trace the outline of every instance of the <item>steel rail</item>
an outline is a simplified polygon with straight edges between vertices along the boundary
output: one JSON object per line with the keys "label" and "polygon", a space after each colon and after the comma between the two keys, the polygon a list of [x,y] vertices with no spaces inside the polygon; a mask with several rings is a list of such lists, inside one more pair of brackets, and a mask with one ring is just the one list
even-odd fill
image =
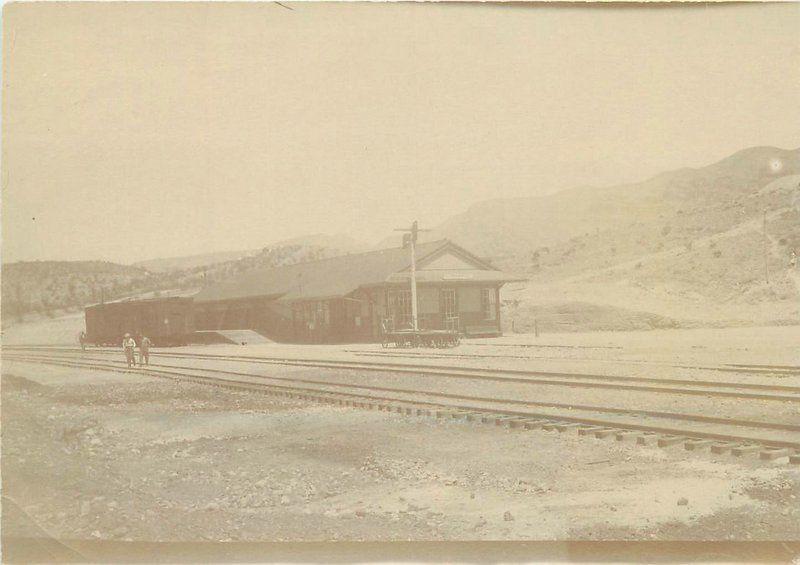
{"label": "steel rail", "polygon": [[[132,374],[144,374],[177,378],[188,378],[219,385],[240,385],[250,388],[259,387],[302,390],[327,395],[346,395],[363,399],[411,403],[467,411],[560,421],[612,429],[647,432],[699,439],[711,439],[737,443],[757,444],[777,448],[788,448],[800,450],[800,442],[766,438],[690,430],[660,425],[641,424],[573,415],[527,412],[494,408],[489,409],[485,406],[444,404],[440,402],[413,400],[351,392],[344,393],[320,389],[320,386],[344,389],[362,389],[372,392],[384,393],[388,392],[449,400],[479,402],[519,406],[524,405],[630,416],[645,416],[702,423],[786,431],[799,431],[798,426],[778,423],[748,421],[692,415],[560,404],[474,396],[348,383],[334,383],[289,377],[276,377],[230,371],[179,366],[196,374],[155,369],[132,369],[121,366],[122,362],[102,363],[60,358],[14,355],[13,358],[20,361],[69,367],[107,370]],[[294,385],[281,385],[240,381],[197,375],[196,372],[228,375],[292,383]],[[298,384],[315,386],[297,386]]]}
{"label": "steel rail", "polygon": [[[535,385],[592,388],[698,396],[713,396],[726,398],[751,399],[785,402],[800,402],[800,387],[793,386],[676,379],[660,379],[652,377],[615,376],[592,374],[533,371],[514,369],[487,369],[483,368],[409,363],[388,363],[319,359],[301,359],[281,357],[243,356],[180,352],[151,352],[151,356],[193,359],[204,359],[304,367],[421,374],[428,376]],[[84,353],[79,349],[55,348],[47,349],[35,347],[34,351],[56,351],[72,353]],[[702,388],[683,388],[631,384],[642,382],[664,384],[675,384],[681,387],[706,387]],[[90,353],[117,354],[118,350],[100,349]],[[768,391],[788,394],[768,394],[752,392],[742,392],[742,390]],[[13,352],[19,349],[9,348]],[[798,393],[797,397],[790,393]]]}
{"label": "steel rail", "polygon": [[410,358],[430,358],[479,359],[484,358],[517,359],[539,361],[587,362],[626,365],[645,365],[684,369],[700,370],[721,372],[764,374],[769,375],[792,376],[800,376],[800,367],[788,365],[758,365],[724,364],[720,366],[689,365],[637,359],[612,359],[589,357],[571,357],[537,356],[471,353],[452,353],[405,351],[401,349],[387,350],[357,350],[347,349],[343,351],[359,356]]}

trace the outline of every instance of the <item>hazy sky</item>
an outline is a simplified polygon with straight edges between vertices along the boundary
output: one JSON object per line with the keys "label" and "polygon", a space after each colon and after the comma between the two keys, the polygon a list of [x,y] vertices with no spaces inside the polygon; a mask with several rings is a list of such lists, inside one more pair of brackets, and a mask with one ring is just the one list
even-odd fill
{"label": "hazy sky", "polygon": [[275,4],[73,4],[23,3],[4,6],[3,177],[3,259],[103,259],[126,262],[155,257],[259,247],[279,239],[315,232],[345,232],[371,243],[415,218],[429,227],[483,199],[538,195],[578,185],[604,185],[639,180],[668,169],[707,164],[751,145],[800,146],[800,4],[693,6],[639,8],[437,4],[290,4],[292,11]]}

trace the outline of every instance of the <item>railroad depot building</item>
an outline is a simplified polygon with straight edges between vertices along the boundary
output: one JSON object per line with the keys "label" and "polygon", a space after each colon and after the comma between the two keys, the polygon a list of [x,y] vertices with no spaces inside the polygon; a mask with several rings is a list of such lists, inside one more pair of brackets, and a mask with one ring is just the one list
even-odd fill
{"label": "railroad depot building", "polygon": [[[228,281],[207,287],[194,297],[194,328],[200,331],[252,329],[275,340],[318,343],[379,340],[383,321],[396,330],[411,327],[411,262],[409,249],[399,247],[390,249],[341,256],[245,273]],[[423,329],[456,329],[467,335],[501,335],[500,290],[504,283],[525,280],[498,270],[491,264],[448,240],[416,244],[416,269],[419,327]]]}

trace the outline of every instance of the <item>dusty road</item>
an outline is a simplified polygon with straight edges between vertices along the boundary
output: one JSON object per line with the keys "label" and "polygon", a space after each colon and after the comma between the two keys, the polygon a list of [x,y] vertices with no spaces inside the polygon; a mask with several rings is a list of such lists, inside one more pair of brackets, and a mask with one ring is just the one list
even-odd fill
{"label": "dusty road", "polygon": [[32,523],[55,538],[166,541],[215,540],[441,540],[686,539],[751,540],[800,539],[800,468],[669,448],[646,447],[542,431],[522,431],[277,400],[260,395],[127,375],[12,363],[5,364],[2,385],[3,419],[3,503],[20,511],[4,514],[3,535],[24,535]]}

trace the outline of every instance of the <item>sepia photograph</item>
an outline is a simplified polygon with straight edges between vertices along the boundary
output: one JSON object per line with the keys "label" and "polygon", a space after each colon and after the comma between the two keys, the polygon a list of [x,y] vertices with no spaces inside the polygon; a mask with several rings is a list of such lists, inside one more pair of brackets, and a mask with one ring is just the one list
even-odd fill
{"label": "sepia photograph", "polygon": [[2,563],[457,562],[800,562],[800,3],[281,2],[10,2],[2,7],[2,400]]}

